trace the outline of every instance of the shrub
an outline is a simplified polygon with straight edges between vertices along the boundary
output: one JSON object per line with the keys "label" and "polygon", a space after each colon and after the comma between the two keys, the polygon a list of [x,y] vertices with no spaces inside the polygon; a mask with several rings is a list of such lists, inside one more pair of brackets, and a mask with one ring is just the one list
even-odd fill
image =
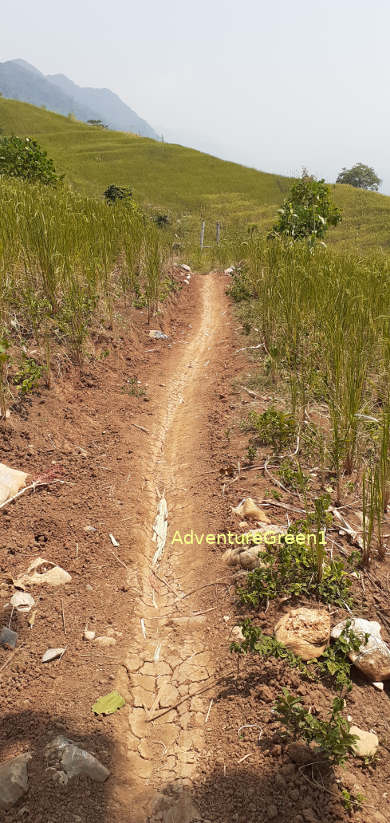
{"label": "shrub", "polygon": [[264,412],[260,414],[254,411],[250,412],[244,427],[255,432],[257,436],[258,445],[272,445],[276,454],[291,443],[296,433],[297,426],[293,415],[279,411],[271,407]]}
{"label": "shrub", "polygon": [[315,742],[318,746],[320,751],[331,763],[342,764],[351,752],[352,747],[358,738],[350,733],[350,725],[347,719],[343,717],[341,713],[344,707],[344,700],[338,697],[334,699],[330,715],[327,720],[323,720],[304,708],[299,699],[290,694],[288,690],[284,687],[283,694],[278,697],[275,706],[275,711],[281,723],[285,726],[287,733],[295,739],[302,739],[308,744]]}
{"label": "shrub", "polygon": [[37,182],[51,186],[57,186],[63,178],[57,174],[53,162],[39,144],[33,139],[28,137],[24,138],[14,136],[0,138],[0,175],[4,175],[8,177],[20,178],[29,182]]}
{"label": "shrub", "polygon": [[128,187],[122,187],[112,184],[104,191],[104,196],[109,204],[114,204],[118,201],[122,201],[127,202],[132,198],[132,190]]}

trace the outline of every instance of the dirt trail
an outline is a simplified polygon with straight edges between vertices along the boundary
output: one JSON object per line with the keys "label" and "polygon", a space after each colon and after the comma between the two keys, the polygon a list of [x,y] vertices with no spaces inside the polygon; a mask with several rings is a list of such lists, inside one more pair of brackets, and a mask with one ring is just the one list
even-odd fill
{"label": "dirt trail", "polygon": [[[122,723],[120,742],[127,752],[122,784],[116,795],[124,808],[138,809],[136,820],[165,820],[179,823],[197,818],[189,797],[168,798],[163,794],[166,787],[190,785],[203,745],[205,720],[210,698],[207,694],[191,697],[202,689],[214,673],[214,664],[207,640],[207,613],[202,612],[198,591],[185,597],[194,589],[218,579],[218,568],[210,565],[210,547],[205,542],[182,545],[178,540],[172,545],[173,536],[184,535],[192,530],[198,535],[217,532],[213,509],[203,479],[210,466],[207,444],[207,419],[212,404],[221,346],[226,336],[226,315],[225,278],[213,274],[196,277],[192,287],[199,291],[197,309],[187,336],[175,344],[163,375],[164,385],[156,386],[159,417],[152,437],[144,436],[145,452],[144,463],[146,476],[139,490],[145,513],[145,521],[133,533],[142,570],[138,577],[140,587],[135,606],[134,626],[128,636],[134,635],[117,686],[131,695],[127,731]],[[162,558],[152,566],[157,544],[150,539],[161,495],[165,495],[168,511],[168,535]],[[180,702],[178,708],[162,714],[162,710]]]}

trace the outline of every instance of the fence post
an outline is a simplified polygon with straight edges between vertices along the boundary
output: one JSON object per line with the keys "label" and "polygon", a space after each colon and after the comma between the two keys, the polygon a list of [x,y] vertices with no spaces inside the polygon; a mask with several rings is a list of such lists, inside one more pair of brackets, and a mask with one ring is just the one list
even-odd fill
{"label": "fence post", "polygon": [[203,250],[204,242],[205,226],[205,222],[203,219],[201,227],[200,242],[200,249]]}

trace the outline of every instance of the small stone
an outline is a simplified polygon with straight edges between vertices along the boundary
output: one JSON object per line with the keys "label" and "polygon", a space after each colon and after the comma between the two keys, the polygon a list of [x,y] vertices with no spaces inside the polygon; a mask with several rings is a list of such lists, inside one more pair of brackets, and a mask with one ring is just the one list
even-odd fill
{"label": "small stone", "polygon": [[95,639],[96,635],[95,631],[93,631],[85,629],[83,635],[83,639],[87,641],[91,641]]}
{"label": "small stone", "polygon": [[0,807],[3,809],[9,809],[24,795],[28,787],[28,776],[27,765],[33,756],[29,753],[25,753],[5,762],[0,767]]}
{"label": "small stone", "polygon": [[116,639],[113,637],[109,637],[104,635],[102,636],[95,637],[94,642],[98,645],[102,647],[107,647],[116,645]]}
{"label": "small stone", "polygon": [[242,630],[240,626],[234,626],[231,632],[231,635],[234,639],[235,640],[239,642],[244,641],[244,636]]}
{"label": "small stone", "polygon": [[358,757],[370,757],[376,754],[379,744],[379,739],[375,733],[365,731],[356,726],[350,726],[350,734],[357,736],[358,740],[352,745],[352,750]]}

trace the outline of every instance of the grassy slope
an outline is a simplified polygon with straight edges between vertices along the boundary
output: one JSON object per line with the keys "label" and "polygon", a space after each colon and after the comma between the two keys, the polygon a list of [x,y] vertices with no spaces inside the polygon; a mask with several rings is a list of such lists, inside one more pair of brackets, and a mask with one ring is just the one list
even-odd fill
{"label": "grassy slope", "polygon": [[[67,180],[77,189],[91,195],[100,195],[109,184],[131,185],[138,200],[164,211],[168,210],[181,217],[190,225],[198,225],[201,214],[209,219],[209,231],[217,218],[229,225],[252,222],[269,227],[274,219],[276,209],[282,201],[290,185],[290,178],[261,172],[174,144],[164,144],[130,134],[96,129],[22,102],[0,99],[0,129],[3,133],[36,137],[54,159],[58,170],[65,173]],[[348,186],[333,186],[335,200],[343,209],[344,219],[340,227],[332,231],[332,238],[340,242],[351,241],[362,247],[379,245],[390,246],[390,197],[353,189]]]}

